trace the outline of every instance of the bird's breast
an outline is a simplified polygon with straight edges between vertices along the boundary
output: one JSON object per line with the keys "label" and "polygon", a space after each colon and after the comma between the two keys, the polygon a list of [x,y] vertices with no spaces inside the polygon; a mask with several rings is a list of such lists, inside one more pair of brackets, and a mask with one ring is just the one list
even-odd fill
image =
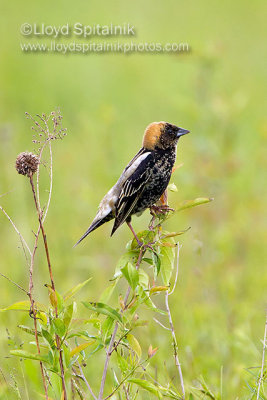
{"label": "bird's breast", "polygon": [[153,165],[151,165],[151,172],[150,177],[145,187],[141,196],[136,205],[133,213],[138,213],[151,206],[157,202],[163,193],[166,189],[170,180],[171,175],[173,166],[175,162],[176,156],[175,151],[165,152],[155,152]]}

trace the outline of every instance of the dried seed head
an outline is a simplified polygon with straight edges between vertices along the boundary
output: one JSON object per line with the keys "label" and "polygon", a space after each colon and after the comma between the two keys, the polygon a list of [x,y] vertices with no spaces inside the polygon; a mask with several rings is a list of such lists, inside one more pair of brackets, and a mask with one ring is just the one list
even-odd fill
{"label": "dried seed head", "polygon": [[21,152],[17,157],[15,167],[18,173],[28,177],[34,174],[37,170],[37,168],[39,164],[39,158],[34,154],[30,152]]}

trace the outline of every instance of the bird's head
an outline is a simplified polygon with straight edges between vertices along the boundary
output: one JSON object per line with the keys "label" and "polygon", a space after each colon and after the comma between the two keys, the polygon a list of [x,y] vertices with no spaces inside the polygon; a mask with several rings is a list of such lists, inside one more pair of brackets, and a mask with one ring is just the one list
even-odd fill
{"label": "bird's head", "polygon": [[161,121],[163,122],[154,122],[149,125],[148,126],[145,131],[143,141],[143,148],[150,150],[154,150],[158,148],[161,149],[167,149],[176,145],[180,137],[190,132],[189,131],[171,124]]}

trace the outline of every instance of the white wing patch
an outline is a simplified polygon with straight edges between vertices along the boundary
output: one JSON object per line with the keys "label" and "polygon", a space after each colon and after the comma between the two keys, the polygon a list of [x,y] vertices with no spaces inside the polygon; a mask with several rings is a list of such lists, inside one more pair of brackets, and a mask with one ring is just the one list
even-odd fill
{"label": "white wing patch", "polygon": [[127,179],[132,175],[143,160],[151,154],[151,152],[146,152],[138,157],[127,169],[127,166],[124,172],[121,176],[119,180],[119,182],[121,178],[124,178],[123,183],[124,183],[126,179]]}
{"label": "white wing patch", "polygon": [[150,152],[146,152],[138,157],[133,163],[129,163],[116,183],[109,191],[102,200],[99,206],[98,211],[93,223],[104,218],[111,212],[115,212],[115,208],[121,191],[122,186],[127,179],[134,173],[142,161],[152,153]]}

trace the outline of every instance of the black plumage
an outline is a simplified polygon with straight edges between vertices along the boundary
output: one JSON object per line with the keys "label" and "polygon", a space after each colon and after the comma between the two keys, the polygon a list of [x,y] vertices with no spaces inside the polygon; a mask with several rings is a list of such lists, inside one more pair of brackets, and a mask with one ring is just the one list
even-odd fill
{"label": "black plumage", "polygon": [[145,209],[150,207],[156,203],[167,188],[175,161],[177,143],[180,137],[190,131],[186,130],[165,122],[151,123],[145,131],[143,142],[143,146],[140,150],[127,166],[117,182],[110,190],[101,202],[96,216],[89,228],[76,244],[82,240],[91,232],[106,222],[115,218],[114,224],[112,229],[111,236],[125,221],[129,223],[133,214],[142,213]]}

